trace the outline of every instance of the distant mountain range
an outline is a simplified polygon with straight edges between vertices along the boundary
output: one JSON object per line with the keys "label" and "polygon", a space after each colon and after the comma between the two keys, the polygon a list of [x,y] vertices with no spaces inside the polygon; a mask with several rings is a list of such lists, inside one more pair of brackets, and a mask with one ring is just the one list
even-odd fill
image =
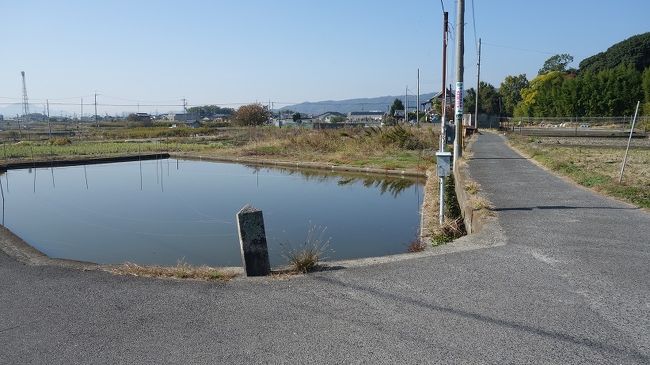
{"label": "distant mountain range", "polygon": [[[404,95],[399,96],[385,96],[370,98],[364,98],[340,100],[337,101],[331,100],[315,102],[305,102],[298,104],[287,106],[279,109],[283,111],[291,110],[292,111],[306,114],[317,115],[327,112],[337,112],[346,114],[350,112],[367,111],[388,111],[395,99],[401,99],[404,103]],[[408,95],[408,110],[415,110],[416,100],[416,95]],[[420,104],[432,98],[434,93],[420,94]]]}
{"label": "distant mountain range", "polygon": [[20,103],[15,103],[13,104],[9,104],[4,106],[0,106],[0,115],[2,115],[6,118],[12,118],[16,116],[17,115],[22,115],[23,113],[22,108],[22,104]]}
{"label": "distant mountain range", "polygon": [[[351,112],[372,111],[380,111],[384,112],[388,111],[395,99],[399,99],[404,103],[404,95],[396,96],[385,96],[370,98],[362,98],[339,100],[332,100],[313,102],[305,102],[284,107],[279,110],[284,111],[290,110],[304,114],[317,115],[327,112],[337,112],[347,114]],[[18,115],[22,115],[22,103],[16,103],[3,106],[0,106],[0,115],[4,115],[5,118],[12,118]],[[408,110],[415,110],[416,100],[416,95],[408,95]],[[420,103],[423,103],[432,98],[434,93],[420,94]],[[42,105],[30,105],[30,112],[42,112]],[[51,112],[54,115],[59,112]]]}

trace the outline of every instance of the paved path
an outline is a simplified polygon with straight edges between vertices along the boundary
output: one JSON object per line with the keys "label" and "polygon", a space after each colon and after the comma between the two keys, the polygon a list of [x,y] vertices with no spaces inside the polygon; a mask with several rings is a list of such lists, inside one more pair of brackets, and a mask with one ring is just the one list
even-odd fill
{"label": "paved path", "polygon": [[500,246],[310,275],[289,280],[256,280],[225,283],[193,283],[118,277],[99,272],[82,272],[53,267],[27,267],[0,253],[0,364],[142,363],[350,363],[650,363],[650,214],[576,187],[540,169],[506,147],[500,136],[480,135],[469,170],[497,207],[501,236],[493,230],[462,239],[456,246],[479,245],[497,236],[502,241]]}

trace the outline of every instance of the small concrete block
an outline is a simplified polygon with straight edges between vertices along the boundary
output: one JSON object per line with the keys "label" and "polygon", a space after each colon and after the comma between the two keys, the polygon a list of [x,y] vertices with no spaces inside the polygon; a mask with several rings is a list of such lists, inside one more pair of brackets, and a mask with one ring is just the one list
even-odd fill
{"label": "small concrete block", "polygon": [[265,276],[270,274],[270,265],[262,211],[246,204],[237,214],[238,231],[240,240],[240,245],[243,264],[247,276]]}

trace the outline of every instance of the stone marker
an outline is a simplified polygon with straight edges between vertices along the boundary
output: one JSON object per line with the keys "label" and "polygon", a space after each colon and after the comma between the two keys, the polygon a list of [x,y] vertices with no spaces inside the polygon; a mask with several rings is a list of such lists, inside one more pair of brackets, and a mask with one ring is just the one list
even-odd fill
{"label": "stone marker", "polygon": [[243,265],[247,276],[265,276],[270,274],[270,265],[262,211],[255,208],[249,205],[245,205],[237,214],[237,221]]}

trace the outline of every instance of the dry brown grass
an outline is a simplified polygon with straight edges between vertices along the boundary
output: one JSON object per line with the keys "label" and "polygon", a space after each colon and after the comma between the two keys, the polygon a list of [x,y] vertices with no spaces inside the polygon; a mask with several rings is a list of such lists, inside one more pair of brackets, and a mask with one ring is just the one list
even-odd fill
{"label": "dry brown grass", "polygon": [[481,196],[474,196],[469,199],[469,204],[471,205],[473,209],[477,210],[486,209],[490,210],[494,208],[491,202],[490,202],[485,198]]}
{"label": "dry brown grass", "polygon": [[439,217],[438,215],[439,211],[439,185],[438,180],[435,175],[435,170],[431,169],[428,174],[429,178],[426,179],[424,190],[424,200],[421,208],[422,212],[421,223],[421,228],[422,237],[430,237],[435,229],[438,225]]}
{"label": "dry brown grass", "polygon": [[462,217],[459,217],[455,219],[446,219],[443,224],[443,225],[434,230],[432,237],[432,243],[434,246],[450,242],[465,235],[465,229]]}
{"label": "dry brown grass", "polygon": [[474,181],[470,181],[465,184],[465,192],[466,190],[469,194],[473,195],[477,194],[480,189],[480,184]]}
{"label": "dry brown grass", "polygon": [[427,247],[427,243],[423,240],[418,238],[414,240],[409,244],[407,248],[407,252],[411,253],[415,253],[424,251]]}
{"label": "dry brown grass", "polygon": [[193,266],[183,261],[179,261],[176,266],[152,266],[146,265],[144,266],[128,262],[113,268],[111,272],[118,275],[124,275],[144,277],[165,278],[190,279],[212,281],[218,280],[223,281],[227,281],[232,279],[238,275],[236,273],[207,266]]}
{"label": "dry brown grass", "polygon": [[437,138],[434,131],[428,127],[401,127],[326,130],[294,129],[290,128],[280,129],[259,129],[248,138],[244,135],[232,136],[237,142],[230,147],[215,149],[215,153],[237,157],[279,158],[287,160],[305,161],[395,169],[404,168],[425,170],[434,163],[435,159],[431,153],[423,154],[422,149],[432,149]]}
{"label": "dry brown grass", "polygon": [[283,249],[283,256],[287,259],[289,266],[288,272],[293,273],[298,273],[302,274],[315,271],[319,268],[319,263],[325,258],[324,255],[329,246],[330,239],[325,237],[326,227],[318,226],[311,226],[308,231],[306,239],[300,246],[296,247],[289,245],[281,245]]}

